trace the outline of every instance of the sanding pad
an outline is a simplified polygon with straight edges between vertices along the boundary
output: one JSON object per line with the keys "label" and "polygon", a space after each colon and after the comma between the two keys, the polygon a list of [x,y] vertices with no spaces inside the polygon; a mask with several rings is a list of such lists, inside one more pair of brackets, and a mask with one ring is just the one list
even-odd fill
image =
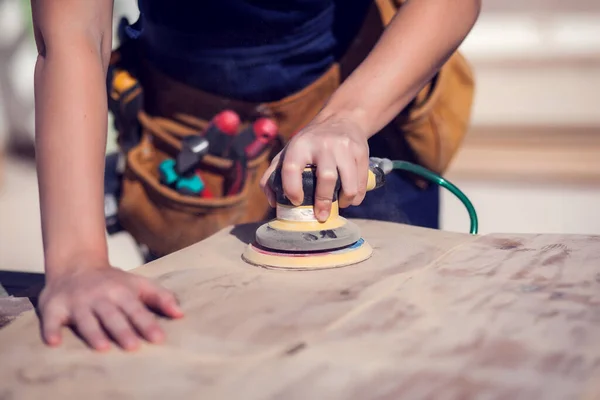
{"label": "sanding pad", "polygon": [[301,223],[278,220],[274,220],[259,227],[256,232],[256,240],[259,245],[272,250],[306,252],[330,250],[349,246],[358,241],[361,237],[359,228],[353,223],[341,217],[337,217],[335,221],[335,225],[331,223],[319,224],[318,222],[310,223]]}
{"label": "sanding pad", "polygon": [[339,206],[336,200],[332,205],[329,218],[323,222],[319,222],[314,215],[313,206],[293,206],[277,205],[277,217],[259,227],[256,232],[256,242],[260,245],[271,250],[284,251],[310,252],[337,249],[348,246],[358,241],[361,237],[360,230],[357,225],[339,215]]}
{"label": "sanding pad", "polygon": [[351,245],[331,250],[321,251],[298,252],[288,251],[280,251],[274,250],[264,247],[257,243],[249,244],[242,256],[243,260],[250,264],[257,266],[271,269],[294,270],[311,270],[335,268],[356,264],[366,260],[372,255],[374,249],[362,238],[360,238]]}

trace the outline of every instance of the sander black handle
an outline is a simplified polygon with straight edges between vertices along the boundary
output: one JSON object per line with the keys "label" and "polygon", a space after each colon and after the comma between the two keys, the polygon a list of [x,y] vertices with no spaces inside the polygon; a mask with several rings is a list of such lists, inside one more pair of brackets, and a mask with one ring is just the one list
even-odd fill
{"label": "sander black handle", "polygon": [[[304,197],[301,206],[312,206],[315,202],[315,192],[317,183],[316,170],[316,166],[306,166],[302,174],[302,182]],[[281,171],[279,166],[271,175],[269,181],[269,185],[275,194],[277,203],[283,205],[294,206],[286,197],[283,190]],[[368,191],[378,188],[384,185],[385,181],[385,173],[380,167],[374,166],[370,166],[368,173],[367,190]],[[341,180],[338,174],[332,201],[333,202],[338,200],[341,187]]]}

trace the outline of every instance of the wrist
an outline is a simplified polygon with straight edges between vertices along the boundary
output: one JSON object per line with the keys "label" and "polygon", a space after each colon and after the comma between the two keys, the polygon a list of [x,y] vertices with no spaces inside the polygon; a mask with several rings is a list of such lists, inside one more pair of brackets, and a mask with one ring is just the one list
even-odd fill
{"label": "wrist", "polygon": [[372,132],[365,110],[359,107],[351,105],[338,105],[334,103],[328,103],[315,118],[315,122],[318,123],[331,120],[343,121],[347,123],[350,123],[358,128],[364,135],[365,139],[369,139],[375,132]]}
{"label": "wrist", "polygon": [[66,274],[70,274],[76,271],[110,268],[108,256],[108,252],[99,247],[88,249],[80,248],[76,250],[59,252],[47,252],[45,255],[45,274],[47,280],[53,280]]}

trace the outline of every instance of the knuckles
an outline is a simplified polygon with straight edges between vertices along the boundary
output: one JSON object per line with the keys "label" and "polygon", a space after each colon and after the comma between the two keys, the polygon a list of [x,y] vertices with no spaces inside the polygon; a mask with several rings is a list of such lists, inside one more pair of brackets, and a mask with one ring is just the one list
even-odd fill
{"label": "knuckles", "polygon": [[336,182],[338,176],[337,171],[328,169],[319,170],[321,169],[317,168],[316,171],[316,175],[319,182],[323,182],[331,184]]}
{"label": "knuckles", "polygon": [[336,145],[347,149],[351,148],[353,142],[352,142],[350,138],[346,136],[343,136],[338,138]]}
{"label": "knuckles", "polygon": [[281,170],[283,174],[285,174],[294,173],[298,171],[298,167],[295,163],[288,161],[284,160],[283,164],[282,162]]}
{"label": "knuckles", "polygon": [[357,196],[358,195],[358,191],[356,188],[352,187],[351,187],[347,189],[344,189],[344,197],[351,199]]}
{"label": "knuckles", "polygon": [[62,297],[54,297],[44,301],[40,301],[40,309],[43,314],[56,313],[61,311],[67,304],[66,300]]}
{"label": "knuckles", "polygon": [[[129,291],[124,287],[119,285],[120,286],[112,286],[106,289],[106,293],[108,297],[114,300],[121,300],[128,296],[129,295]],[[98,295],[102,295],[99,292]]]}
{"label": "knuckles", "polygon": [[367,146],[360,143],[354,142],[353,141],[352,150],[355,155],[356,156],[360,158],[368,158],[369,151]]}
{"label": "knuckles", "polygon": [[116,303],[125,300],[131,296],[131,290],[124,285],[112,283],[107,283],[96,287],[92,289],[87,289],[77,290],[71,293],[68,297],[69,303],[73,304],[88,304],[93,303],[100,299],[106,299]]}

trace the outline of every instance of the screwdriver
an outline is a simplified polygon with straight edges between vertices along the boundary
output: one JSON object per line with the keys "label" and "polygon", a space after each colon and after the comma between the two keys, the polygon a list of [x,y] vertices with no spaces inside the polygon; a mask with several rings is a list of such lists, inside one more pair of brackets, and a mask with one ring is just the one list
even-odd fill
{"label": "screwdriver", "polygon": [[245,152],[248,159],[252,159],[258,156],[271,142],[275,140],[278,134],[278,129],[277,125],[273,120],[266,118],[259,118],[252,126],[252,130],[254,134],[254,140],[245,147]]}
{"label": "screwdriver", "polygon": [[169,158],[162,161],[159,165],[159,169],[160,181],[165,185],[174,189],[178,192],[185,195],[196,196],[200,195],[203,197],[211,198],[213,196],[208,187],[205,185],[199,172],[182,176],[177,173],[177,166],[176,160]]}
{"label": "screwdriver", "polygon": [[203,136],[208,140],[210,154],[220,157],[226,156],[232,141],[238,130],[240,123],[240,119],[237,113],[231,110],[224,110],[219,113],[212,119]]}
{"label": "screwdriver", "polygon": [[233,144],[231,149],[230,156],[233,162],[230,172],[226,179],[225,185],[227,189],[225,191],[225,195],[233,195],[240,192],[242,189],[246,178],[247,170],[247,156],[240,142],[235,141]]}

